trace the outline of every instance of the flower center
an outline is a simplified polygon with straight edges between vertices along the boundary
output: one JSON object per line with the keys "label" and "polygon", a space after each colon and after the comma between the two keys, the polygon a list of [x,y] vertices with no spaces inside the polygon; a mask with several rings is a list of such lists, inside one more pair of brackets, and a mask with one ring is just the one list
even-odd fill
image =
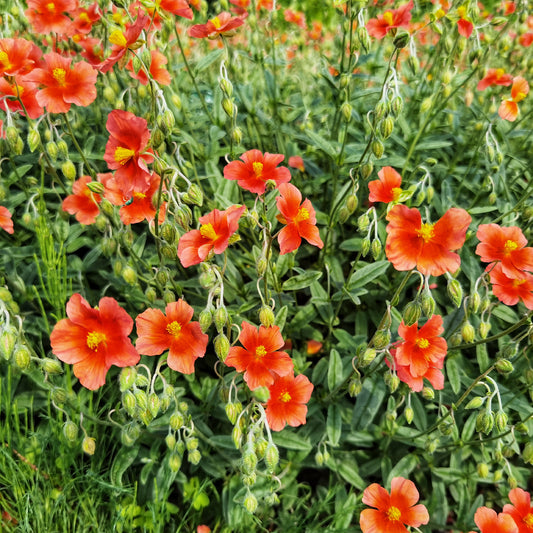
{"label": "flower center", "polygon": [[517,103],[521,101],[525,98],[527,94],[523,92],[517,92],[515,96],[514,96],[512,100]]}
{"label": "flower center", "polygon": [[505,73],[504,69],[500,68],[498,68],[495,73],[497,81],[498,80],[500,80],[503,76]]}
{"label": "flower center", "polygon": [[217,30],[218,29],[221,27],[221,22],[218,16],[211,19],[210,23],[211,22]]}
{"label": "flower center", "polygon": [[525,283],[526,281],[526,279],[513,279],[513,287],[517,287]]}
{"label": "flower center", "polygon": [[421,227],[417,232],[418,236],[421,237],[424,241],[426,243],[431,239],[433,238],[434,234],[434,228],[432,224],[423,223]]}
{"label": "flower center", "polygon": [[396,187],[392,189],[392,195],[393,201],[397,201],[403,191],[401,188],[397,187]]}
{"label": "flower center", "polygon": [[393,23],[393,13],[390,11],[386,11],[383,16],[383,19],[390,27]]}
{"label": "flower center", "polygon": [[55,4],[53,2],[49,2],[46,6],[47,10],[51,13],[55,12],[56,8]]}
{"label": "flower center", "polygon": [[309,219],[310,217],[309,211],[305,208],[303,208],[303,207],[299,209],[294,221],[299,222],[304,221]]}
{"label": "flower center", "polygon": [[115,161],[121,165],[125,165],[134,155],[136,151],[129,149],[123,147],[119,147],[115,150],[114,157]]}
{"label": "flower center", "polygon": [[267,354],[267,351],[263,345],[260,345],[256,347],[255,354],[257,358],[261,358]]}
{"label": "flower center", "polygon": [[391,506],[386,512],[387,518],[391,521],[399,521],[401,517],[401,512],[397,507]]}
{"label": "flower center", "polygon": [[504,249],[504,253],[505,255],[509,255],[510,253],[518,248],[518,244],[514,241],[512,240],[508,240],[505,242]]}
{"label": "flower center", "polygon": [[79,20],[85,24],[90,23],[90,20],[86,12],[82,12],[79,16]]}
{"label": "flower center", "polygon": [[133,196],[136,200],[141,200],[145,198],[146,196],[147,195],[141,192],[135,192],[134,191]]}
{"label": "flower center", "polygon": [[127,40],[121,30],[115,30],[110,34],[109,39],[111,43],[124,48],[127,46]]}
{"label": "flower center", "polygon": [[65,82],[66,76],[66,72],[64,69],[60,68],[54,68],[52,72],[53,78],[57,81],[59,86],[63,88],[66,84]]}
{"label": "flower center", "polygon": [[86,343],[88,347],[92,350],[96,352],[98,351],[99,344],[106,341],[106,335],[100,332],[92,331],[87,334]]}
{"label": "flower center", "polygon": [[212,240],[216,240],[218,236],[211,223],[207,223],[209,224],[205,224],[201,225],[200,230],[201,235],[206,238]]}
{"label": "flower center", "polygon": [[457,9],[457,13],[461,19],[464,19],[466,15],[466,12],[467,10],[465,6],[461,6]]}
{"label": "flower center", "polygon": [[423,338],[418,338],[415,342],[415,343],[419,348],[424,349],[428,348],[430,343],[429,342],[427,339]]}
{"label": "flower center", "polygon": [[533,513],[528,513],[522,520],[525,524],[528,529],[533,529]]}
{"label": "flower center", "polygon": [[7,67],[11,66],[9,62],[9,58],[7,53],[6,52],[2,50],[1,52],[0,50],[0,63],[1,63],[6,67]]}
{"label": "flower center", "polygon": [[257,177],[260,177],[263,169],[263,163],[259,162],[253,162],[252,165],[254,172]]}
{"label": "flower center", "polygon": [[166,331],[171,335],[176,338],[179,337],[181,330],[181,326],[177,321],[173,321],[166,326]]}
{"label": "flower center", "polygon": [[286,403],[290,401],[291,399],[289,392],[285,391],[280,394],[279,399],[282,402]]}

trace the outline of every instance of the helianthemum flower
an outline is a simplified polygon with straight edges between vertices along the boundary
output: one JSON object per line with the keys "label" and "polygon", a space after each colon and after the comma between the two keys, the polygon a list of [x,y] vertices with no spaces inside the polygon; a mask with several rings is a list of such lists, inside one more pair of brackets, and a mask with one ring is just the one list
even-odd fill
{"label": "helianthemum flower", "polygon": [[11,212],[4,206],[0,206],[0,228],[11,234],[14,234],[14,229]]}
{"label": "helianthemum flower", "polygon": [[274,381],[274,371],[277,375],[284,376],[293,372],[293,363],[287,352],[279,351],[285,343],[278,326],[265,327],[261,325],[257,328],[243,320],[239,340],[243,347],[235,346],[231,348],[228,355],[224,361],[226,365],[233,367],[239,372],[244,372],[244,379],[251,391],[262,386],[270,386]]}
{"label": "helianthemum flower", "polygon": [[98,308],[93,309],[81,295],[76,293],[70,299],[67,303],[66,310],[68,318],[60,320],[55,326],[50,337],[52,349],[57,358],[68,364],[73,364],[73,372],[83,386],[91,390],[95,390],[104,384],[107,372],[112,365],[123,367],[137,364],[141,358],[128,337],[133,328],[133,320],[114,298],[105,297],[100,300]]}
{"label": "helianthemum flower", "polygon": [[370,19],[366,25],[369,35],[381,40],[388,32],[394,28],[403,27],[408,27],[411,19],[411,12],[410,12],[414,5],[412,0],[410,0],[407,4],[403,4],[397,10],[387,10],[382,14],[378,15],[377,19]]}
{"label": "helianthemum flower", "polygon": [[221,35],[231,36],[236,28],[242,25],[244,21],[238,17],[232,17],[229,12],[223,12],[218,15],[204,24],[193,25],[188,31],[189,36],[197,38],[215,38]]}
{"label": "helianthemum flower", "polygon": [[278,187],[280,194],[276,199],[277,206],[280,213],[276,217],[285,227],[279,232],[278,239],[281,254],[285,254],[296,250],[301,245],[301,238],[303,238],[313,245],[322,248],[323,244],[316,226],[316,218],[315,211],[310,201],[306,198],[302,203],[302,197],[300,192],[296,187],[289,183],[284,183]]}
{"label": "helianthemum flower", "polygon": [[136,317],[136,325],[138,336],[136,347],[139,353],[146,355],[158,355],[169,350],[167,363],[170,368],[185,374],[193,374],[195,360],[204,356],[208,341],[208,335],[203,333],[197,321],[192,322],[193,308],[182,299],[178,301],[167,304],[164,313],[157,309],[148,309]]}
{"label": "helianthemum flower", "polygon": [[523,271],[520,276],[511,278],[504,273],[501,263],[497,263],[491,268],[489,273],[493,294],[502,302],[507,305],[515,305],[521,300],[528,309],[533,309],[533,276],[527,272]]}
{"label": "helianthemum flower", "polygon": [[477,90],[481,91],[491,86],[495,85],[499,85],[508,86],[512,84],[513,78],[511,74],[506,74],[504,68],[490,68],[487,72],[483,79],[480,80],[477,86]]}
{"label": "helianthemum flower", "polygon": [[512,122],[515,121],[519,113],[518,102],[522,101],[526,97],[529,92],[529,84],[524,78],[519,76],[514,78],[511,90],[511,98],[503,100],[499,108],[498,113],[501,118]]}
{"label": "helianthemum flower", "polygon": [[254,193],[261,194],[265,193],[267,181],[272,181],[277,186],[290,181],[291,177],[289,169],[285,167],[276,167],[285,157],[281,154],[271,154],[267,152],[263,155],[257,148],[243,153],[240,157],[241,161],[233,161],[226,165],[224,169],[224,178],[231,180],[237,180],[238,185],[244,189]]}
{"label": "helianthemum flower", "polygon": [[72,215],[75,215],[76,220],[81,223],[86,225],[93,224],[100,212],[99,205],[101,201],[101,196],[91,191],[87,184],[93,181],[90,176],[82,176],[72,184],[72,189],[73,193],[65,198],[62,203],[62,209]]}
{"label": "helianthemum flower", "polygon": [[287,424],[293,427],[306,424],[307,404],[310,398],[314,387],[307,377],[302,374],[295,377],[292,372],[285,376],[276,376],[273,382],[269,387],[270,396],[266,404],[265,410],[268,424],[271,430],[276,431],[281,431]]}
{"label": "helianthemum flower", "polygon": [[509,493],[509,498],[512,504],[505,504],[503,508],[503,513],[510,515],[518,528],[518,533],[531,533],[533,530],[533,506],[531,506],[531,498],[529,493],[520,488],[514,488]]}
{"label": "helianthemum flower", "polygon": [[470,37],[473,31],[474,27],[468,15],[466,6],[459,6],[457,9],[457,14],[459,18],[457,23],[458,25],[458,33],[462,36],[466,38]]}
{"label": "helianthemum flower", "polygon": [[27,0],[28,9],[24,12],[34,31],[35,32],[41,34],[57,33],[62,34],[67,32],[72,23],[70,18],[65,14],[75,11],[77,7],[77,0]]}
{"label": "helianthemum flower", "polygon": [[187,232],[179,239],[178,248],[178,256],[183,266],[187,267],[203,262],[209,257],[210,253],[219,254],[223,253],[229,245],[229,239],[238,230],[239,219],[245,210],[245,206],[234,205],[223,211],[215,210],[199,218],[200,229]]}
{"label": "helianthemum flower", "polygon": [[363,503],[375,508],[362,510],[360,517],[360,526],[363,533],[408,533],[406,526],[415,527],[428,523],[429,515],[425,506],[417,503],[419,499],[419,494],[414,483],[406,478],[396,477],[391,480],[391,490],[389,495],[387,490],[375,483],[365,489],[362,498]]}
{"label": "helianthemum flower", "polygon": [[474,520],[481,533],[519,533],[519,530],[511,515],[504,513],[497,514],[495,510],[485,507],[479,507],[475,513]]}
{"label": "helianthemum flower", "polygon": [[402,178],[400,174],[390,166],[382,168],[378,173],[379,180],[374,180],[368,183],[369,193],[369,201],[372,202],[385,202],[384,203],[397,202],[400,198],[402,192],[401,185]]}
{"label": "helianthemum flower", "polygon": [[466,232],[471,221],[471,217],[464,209],[456,208],[451,208],[435,224],[422,223],[420,212],[415,208],[409,208],[403,205],[396,205],[388,213],[386,218],[390,222],[387,226],[386,256],[396,270],[403,271],[410,270],[415,267],[423,274],[437,276],[447,272],[453,273],[460,267],[460,257],[452,251],[460,249],[463,245],[466,237]]}

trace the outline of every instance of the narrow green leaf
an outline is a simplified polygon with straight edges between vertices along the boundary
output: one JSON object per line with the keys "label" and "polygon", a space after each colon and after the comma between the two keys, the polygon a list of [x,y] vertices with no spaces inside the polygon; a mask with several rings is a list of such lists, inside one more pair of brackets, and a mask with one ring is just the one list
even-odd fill
{"label": "narrow green leaf", "polygon": [[387,392],[387,388],[382,379],[378,379],[372,380],[367,378],[363,383],[362,391],[357,397],[356,403],[354,407],[352,423],[352,429],[356,431],[366,429],[371,423],[379,410]]}
{"label": "narrow green leaf", "polygon": [[363,287],[386,272],[390,264],[388,260],[382,260],[364,266],[356,270],[347,287],[348,292],[354,290],[352,289]]}
{"label": "narrow green leaf", "polygon": [[335,447],[339,444],[342,432],[342,425],[341,408],[338,403],[333,403],[328,406],[327,422],[326,427],[329,443]]}
{"label": "narrow green leaf", "polygon": [[272,435],[274,443],[278,446],[286,449],[300,451],[304,451],[308,452],[311,451],[312,447],[308,439],[304,438],[300,435],[295,433],[291,433],[289,430],[285,430],[280,433],[275,433]]}
{"label": "narrow green leaf", "polygon": [[113,484],[119,487],[123,486],[122,478],[124,473],[127,469],[133,463],[137,456],[141,445],[137,445],[132,447],[122,447],[114,460],[110,470],[110,479]]}
{"label": "narrow green leaf", "polygon": [[446,359],[446,368],[448,381],[449,381],[454,394],[458,394],[461,388],[461,371],[457,356],[451,356]]}
{"label": "narrow green leaf", "polygon": [[392,469],[389,473],[387,478],[386,485],[389,486],[391,481],[394,477],[401,477],[408,478],[410,474],[418,464],[418,457],[412,454],[409,454],[401,458]]}
{"label": "narrow green leaf", "polygon": [[285,325],[288,313],[288,306],[285,305],[278,311],[275,317],[275,322],[273,323],[279,327],[280,331],[281,332],[282,332]]}
{"label": "narrow green leaf", "polygon": [[328,387],[329,391],[334,390],[337,386],[341,384],[343,379],[343,368],[342,361],[340,355],[336,349],[332,349],[330,353],[329,363],[328,368]]}
{"label": "narrow green leaf", "polygon": [[314,282],[318,280],[322,276],[322,272],[314,271],[308,271],[308,272],[294,276],[285,281],[282,286],[282,290],[300,290],[304,288],[308,287]]}
{"label": "narrow green leaf", "polygon": [[343,479],[352,485],[362,491],[369,484],[364,481],[358,473],[356,462],[342,459],[336,464],[336,470]]}

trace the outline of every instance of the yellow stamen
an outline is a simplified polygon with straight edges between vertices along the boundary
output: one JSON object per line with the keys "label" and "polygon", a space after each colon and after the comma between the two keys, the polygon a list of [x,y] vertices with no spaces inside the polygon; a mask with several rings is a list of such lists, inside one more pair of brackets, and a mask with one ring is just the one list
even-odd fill
{"label": "yellow stamen", "polygon": [[512,240],[508,240],[505,242],[504,249],[504,253],[506,256],[510,254],[510,253],[518,248],[518,244],[514,241]]}
{"label": "yellow stamen", "polygon": [[119,147],[115,150],[114,157],[115,161],[121,165],[125,165],[134,155],[136,151],[129,149],[123,147]]}
{"label": "yellow stamen", "polygon": [[173,321],[166,326],[166,330],[168,333],[176,338],[179,337],[181,330],[181,326],[177,321]]}
{"label": "yellow stamen", "polygon": [[256,347],[255,353],[257,358],[261,358],[267,354],[267,352],[264,346],[262,345],[260,345]]}
{"label": "yellow stamen", "polygon": [[64,69],[60,68],[54,68],[52,72],[52,74],[53,78],[57,81],[60,87],[64,87],[66,84],[66,72]]}
{"label": "yellow stamen", "polygon": [[126,47],[127,45],[127,40],[121,30],[115,30],[110,34],[109,39],[111,43],[121,47]]}
{"label": "yellow stamen", "polygon": [[0,63],[7,67],[10,66],[9,62],[9,58],[7,53],[5,51],[1,50],[0,53]]}
{"label": "yellow stamen", "polygon": [[290,401],[291,399],[291,398],[290,394],[286,391],[284,391],[284,392],[280,394],[279,399],[282,402],[286,403]]}
{"label": "yellow stamen", "polygon": [[434,228],[432,224],[423,223],[421,227],[417,232],[418,236],[422,238],[426,244],[430,239],[434,238]]}
{"label": "yellow stamen", "polygon": [[89,18],[87,13],[86,12],[82,12],[79,16],[79,20],[84,23],[90,23],[90,18]]}
{"label": "yellow stamen", "polygon": [[200,230],[201,235],[206,238],[212,240],[216,240],[218,237],[218,235],[214,229],[212,225],[213,224],[207,223],[209,224],[205,224],[201,225]]}
{"label": "yellow stamen", "polygon": [[218,29],[221,27],[221,22],[218,16],[210,20],[210,21],[214,26],[217,30]]}
{"label": "yellow stamen", "polygon": [[526,281],[526,279],[513,279],[513,287],[517,287],[525,283]]}
{"label": "yellow stamen", "polygon": [[390,11],[386,11],[383,16],[383,19],[390,27],[393,23],[393,13]]}
{"label": "yellow stamen", "polygon": [[134,191],[133,196],[136,200],[141,200],[145,198],[146,196],[147,195],[141,192],[135,192]]}
{"label": "yellow stamen", "polygon": [[463,19],[465,18],[467,9],[466,8],[465,6],[459,6],[461,7],[457,8],[457,13],[460,18]]}
{"label": "yellow stamen", "polygon": [[397,201],[403,191],[401,188],[397,187],[395,188],[393,188],[391,192],[392,192],[393,201]]}
{"label": "yellow stamen", "polygon": [[429,342],[427,339],[423,338],[418,338],[415,342],[416,345],[421,348],[424,349],[428,348],[430,343]]}
{"label": "yellow stamen", "polygon": [[401,512],[397,507],[391,506],[386,512],[387,518],[391,521],[399,521],[401,517]]}
{"label": "yellow stamen", "polygon": [[526,525],[528,529],[533,529],[533,513],[528,513],[522,520]]}
{"label": "yellow stamen", "polygon": [[98,351],[99,344],[106,341],[106,335],[100,332],[92,331],[87,334],[86,343],[88,347],[92,350],[96,352]]}
{"label": "yellow stamen", "polygon": [[54,3],[53,2],[49,2],[46,6],[47,10],[51,13],[56,11],[56,7]]}
{"label": "yellow stamen", "polygon": [[252,165],[255,174],[258,178],[261,174],[263,169],[263,163],[259,162],[253,162]]}
{"label": "yellow stamen", "polygon": [[308,220],[310,217],[309,211],[305,208],[304,209],[303,207],[299,209],[297,214],[294,220],[297,222],[302,222],[300,221]]}
{"label": "yellow stamen", "polygon": [[513,101],[517,103],[521,101],[527,96],[526,93],[520,92],[518,92],[513,99]]}
{"label": "yellow stamen", "polygon": [[498,80],[505,74],[505,70],[501,68],[497,68],[495,73],[496,77],[497,81]]}

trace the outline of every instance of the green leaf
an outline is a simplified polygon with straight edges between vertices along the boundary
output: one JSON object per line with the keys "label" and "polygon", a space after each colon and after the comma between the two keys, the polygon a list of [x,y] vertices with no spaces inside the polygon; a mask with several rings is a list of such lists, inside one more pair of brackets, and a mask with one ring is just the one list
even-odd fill
{"label": "green leaf", "polygon": [[342,425],[341,408],[338,403],[333,403],[328,406],[327,421],[326,428],[329,441],[330,444],[335,447],[339,444],[342,432]]}
{"label": "green leaf", "polygon": [[300,435],[296,433],[292,433],[286,429],[281,432],[272,434],[274,443],[279,447],[291,450],[302,451],[311,452],[312,446],[308,438],[304,438]]}
{"label": "green leaf", "polygon": [[322,276],[322,272],[316,271],[309,271],[302,274],[297,275],[290,278],[283,283],[282,288],[284,290],[299,290],[310,286],[314,282],[318,280]]}
{"label": "green leaf", "polygon": [[486,344],[480,344],[476,346],[476,356],[480,371],[483,373],[490,365]]}
{"label": "green leaf", "polygon": [[343,377],[343,368],[342,361],[340,355],[336,349],[332,349],[330,353],[329,363],[328,368],[328,387],[329,391],[333,390],[342,383]]}
{"label": "green leaf", "polygon": [[364,481],[358,473],[357,465],[354,461],[345,459],[341,459],[335,466],[336,470],[343,479],[352,485],[362,491],[369,484]]}
{"label": "green leaf", "polygon": [[352,277],[347,287],[348,292],[356,288],[364,287],[372,281],[386,272],[390,264],[388,260],[382,260],[364,266],[356,271]]}
{"label": "green leaf", "polygon": [[389,486],[391,481],[394,477],[401,477],[408,478],[410,474],[418,464],[418,457],[412,454],[410,454],[403,457],[396,464],[389,473],[387,478],[386,485]]}
{"label": "green leaf", "polygon": [[446,359],[446,368],[448,381],[449,381],[454,394],[458,394],[461,388],[461,371],[460,366],[458,361],[459,357],[457,356],[451,356]]}
{"label": "green leaf", "polygon": [[123,487],[122,477],[127,468],[132,465],[138,454],[141,445],[137,445],[132,447],[122,447],[114,460],[110,470],[110,479],[113,484],[119,487]]}
{"label": "green leaf", "polygon": [[505,305],[497,305],[492,312],[492,315],[497,317],[506,322],[513,324],[518,323],[519,319],[515,311],[509,307]]}
{"label": "green leaf", "polygon": [[275,317],[275,322],[273,323],[279,327],[280,331],[281,332],[282,332],[285,325],[288,313],[288,305],[284,305],[278,312]]}
{"label": "green leaf", "polygon": [[311,140],[311,144],[315,145],[319,148],[326,154],[333,158],[337,155],[337,151],[332,144],[321,136],[311,130],[308,130],[305,132],[307,137]]}
{"label": "green leaf", "polygon": [[353,412],[352,429],[356,431],[366,429],[371,423],[379,410],[387,392],[387,388],[382,379],[375,378],[375,380],[365,379],[361,392],[358,396]]}
{"label": "green leaf", "polygon": [[196,74],[202,71],[208,67],[213,63],[221,56],[224,51],[223,49],[217,49],[209,53],[198,62],[196,66]]}

